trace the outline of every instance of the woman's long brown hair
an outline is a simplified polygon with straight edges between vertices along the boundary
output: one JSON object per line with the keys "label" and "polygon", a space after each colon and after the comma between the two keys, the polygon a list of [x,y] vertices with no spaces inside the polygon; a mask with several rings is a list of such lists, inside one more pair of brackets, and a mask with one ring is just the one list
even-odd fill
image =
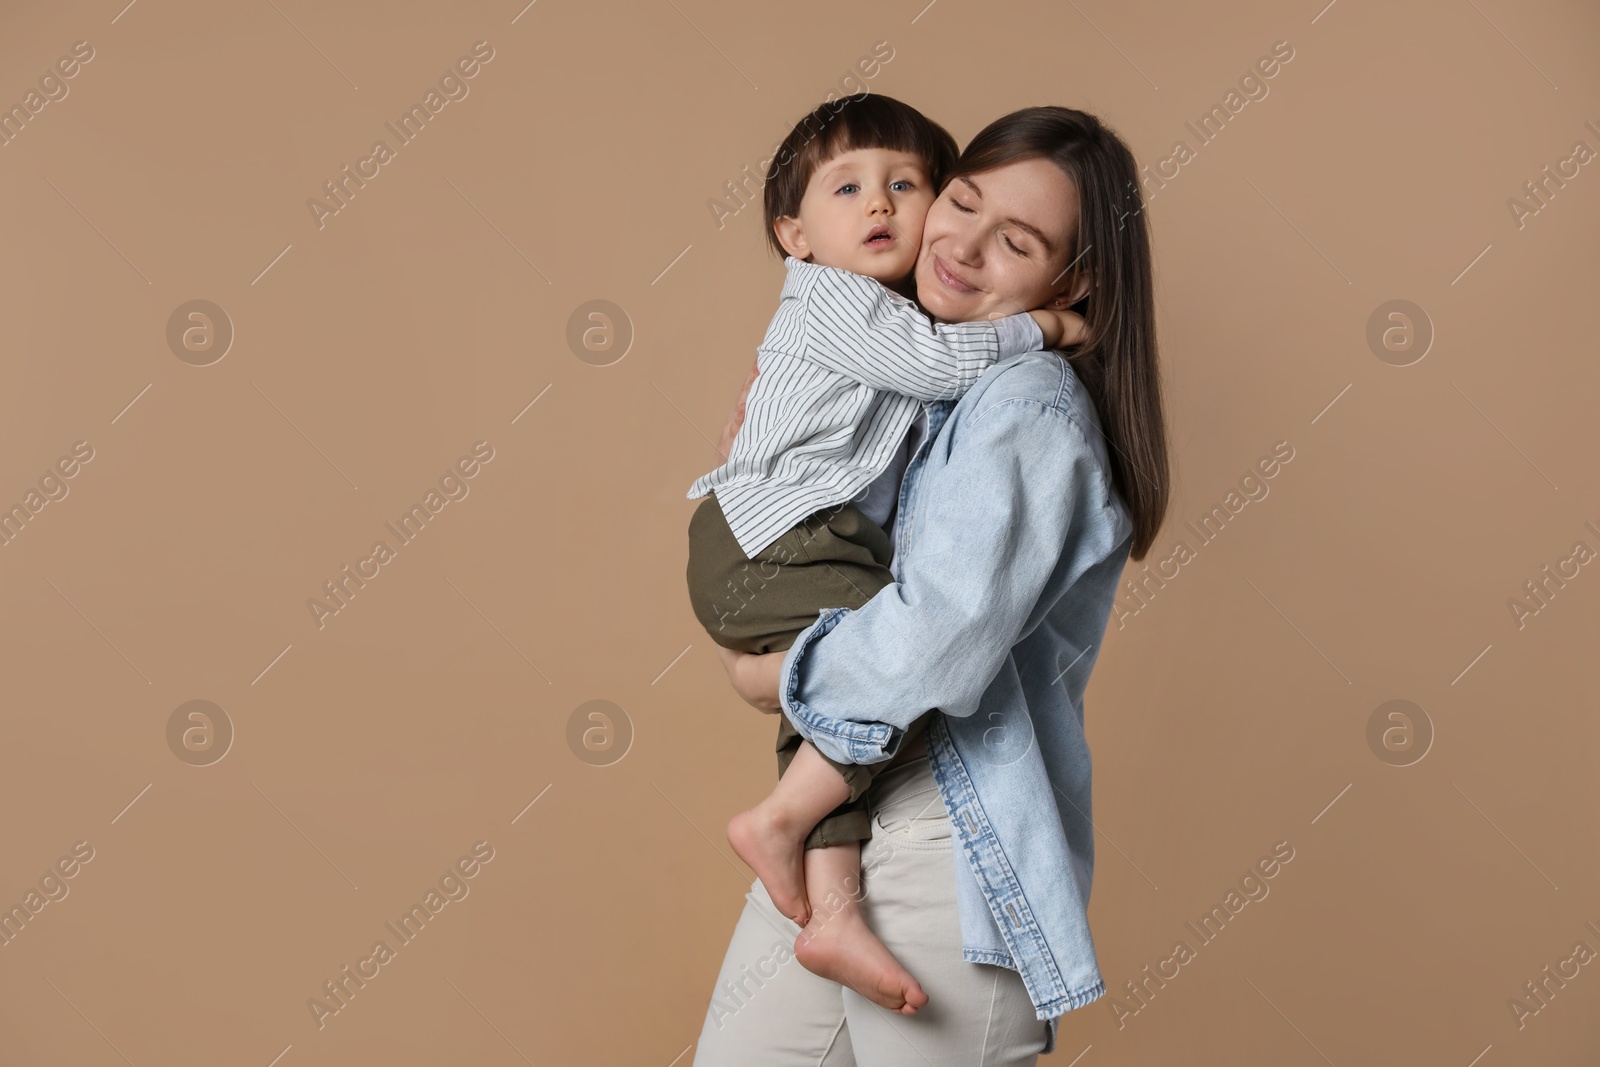
{"label": "woman's long brown hair", "polygon": [[1167,509],[1169,472],[1155,327],[1150,244],[1134,156],[1116,134],[1092,114],[1057,106],[1036,106],[1013,112],[988,125],[966,146],[949,178],[974,174],[1020,160],[1043,158],[1055,163],[1078,188],[1080,213],[1068,262],[1071,272],[1088,272],[1093,288],[1075,308],[1086,320],[1085,340],[1062,354],[1092,397],[1107,444],[1114,485],[1133,522],[1130,558],[1141,561],[1149,551]]}

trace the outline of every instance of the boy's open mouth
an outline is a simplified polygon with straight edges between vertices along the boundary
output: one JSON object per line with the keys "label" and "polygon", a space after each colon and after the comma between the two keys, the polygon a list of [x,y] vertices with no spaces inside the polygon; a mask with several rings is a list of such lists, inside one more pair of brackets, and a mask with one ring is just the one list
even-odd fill
{"label": "boy's open mouth", "polygon": [[879,225],[873,228],[864,243],[870,246],[876,246],[889,244],[894,240],[894,236],[887,226]]}

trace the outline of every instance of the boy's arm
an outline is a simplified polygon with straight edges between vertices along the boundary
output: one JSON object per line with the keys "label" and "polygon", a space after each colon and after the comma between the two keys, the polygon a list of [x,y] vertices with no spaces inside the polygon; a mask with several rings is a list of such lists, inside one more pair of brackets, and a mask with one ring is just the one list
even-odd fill
{"label": "boy's arm", "polygon": [[1030,315],[1021,314],[989,322],[935,323],[914,305],[902,301],[874,279],[839,269],[819,269],[811,286],[803,293],[805,332],[801,347],[801,355],[865,385],[927,401],[957,399],[998,359],[1043,348],[1040,327]]}

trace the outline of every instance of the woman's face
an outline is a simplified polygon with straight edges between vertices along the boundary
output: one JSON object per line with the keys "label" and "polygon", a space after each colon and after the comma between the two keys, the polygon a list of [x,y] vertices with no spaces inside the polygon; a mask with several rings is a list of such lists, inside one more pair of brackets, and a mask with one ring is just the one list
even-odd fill
{"label": "woman's face", "polygon": [[915,276],[918,301],[938,320],[949,322],[977,321],[1039,308],[1063,291],[1071,291],[1070,304],[1087,292],[1088,278],[1064,274],[1079,213],[1077,188],[1056,164],[1044,159],[1027,159],[951,180],[928,211]]}

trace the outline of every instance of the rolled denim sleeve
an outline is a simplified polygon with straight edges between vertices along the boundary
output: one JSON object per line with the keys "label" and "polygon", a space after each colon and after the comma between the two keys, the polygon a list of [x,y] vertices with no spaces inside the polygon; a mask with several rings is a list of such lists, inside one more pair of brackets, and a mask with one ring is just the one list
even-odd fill
{"label": "rolled denim sleeve", "polygon": [[1101,554],[1075,543],[1107,524],[1087,521],[1106,497],[1103,475],[1080,426],[1069,414],[1030,398],[993,401],[976,413],[957,407],[945,429],[951,436],[941,463],[937,444],[911,493],[910,538],[898,581],[883,588],[861,608],[830,608],[795,639],[782,664],[779,688],[784,713],[821,753],[841,762],[872,763],[893,758],[908,723],[932,708],[951,716],[970,716],[1030,622],[1044,616],[1039,598],[1058,568],[1083,569]]}

